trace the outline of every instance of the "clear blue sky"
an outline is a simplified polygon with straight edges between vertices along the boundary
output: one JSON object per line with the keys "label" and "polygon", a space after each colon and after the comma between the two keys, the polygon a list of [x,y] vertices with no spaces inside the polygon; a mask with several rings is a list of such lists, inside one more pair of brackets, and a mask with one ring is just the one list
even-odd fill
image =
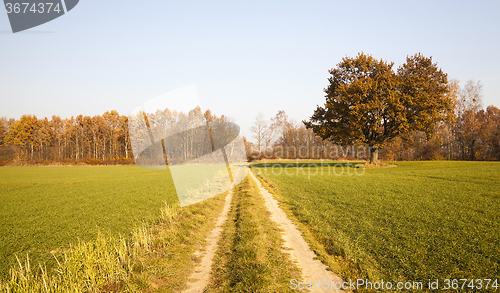
{"label": "clear blue sky", "polygon": [[327,86],[328,69],[336,66],[344,56],[354,56],[360,51],[394,62],[396,67],[405,61],[406,56],[419,52],[434,59],[450,78],[460,80],[463,84],[470,78],[483,83],[484,106],[492,104],[500,108],[500,1],[217,1],[110,1],[82,0],[73,10],[56,20],[22,33],[11,34],[6,11],[0,10],[0,115],[18,119],[22,114],[34,114],[40,117],[55,115],[66,117],[79,114],[95,115],[114,109],[125,115],[142,102],[179,87],[196,84],[203,106],[217,113],[232,116],[243,129],[243,134],[250,136],[249,129],[256,115],[261,111],[269,118],[284,109],[295,121],[307,119],[318,105],[324,102],[323,88]]}

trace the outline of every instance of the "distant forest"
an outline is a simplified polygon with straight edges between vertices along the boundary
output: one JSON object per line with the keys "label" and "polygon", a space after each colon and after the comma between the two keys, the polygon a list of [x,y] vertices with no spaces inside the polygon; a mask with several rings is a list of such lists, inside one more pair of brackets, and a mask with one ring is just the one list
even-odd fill
{"label": "distant forest", "polygon": [[[56,116],[40,119],[33,115],[23,115],[19,120],[0,118],[0,165],[47,164],[61,163],[66,164],[134,164],[134,159],[129,132],[128,117],[121,115],[116,111],[108,111],[101,115],[97,115],[92,117],[80,115],[66,119]],[[163,111],[158,111],[150,115],[159,121],[163,118],[178,121],[194,115],[199,116],[197,120],[210,121],[228,121],[224,115],[217,117],[208,110],[202,114],[198,108],[187,114],[176,112],[172,113],[167,109]]]}
{"label": "distant forest", "polygon": [[0,118],[0,164],[47,163],[59,162],[64,163],[75,163],[79,162],[86,163],[133,163],[126,116],[119,115],[117,111],[110,111],[100,115],[91,117],[80,115],[66,119],[55,116],[40,119],[33,115],[23,115],[19,120]]}
{"label": "distant forest", "polygon": [[[33,115],[24,115],[18,119],[0,118],[0,165],[47,164],[135,164],[128,129],[128,117],[121,115],[116,111],[109,111],[93,117],[80,115],[65,119],[55,116],[40,119]],[[453,121],[441,122],[436,125],[436,136],[428,137],[419,131],[405,133],[395,138],[385,147],[380,150],[380,157],[385,160],[500,160],[500,109],[491,105],[485,109],[481,107],[481,84],[470,81],[461,90],[456,81],[450,83],[450,94],[454,95],[455,103],[455,116]],[[337,146],[316,136],[310,129],[306,129],[303,124],[291,121],[284,111],[279,111],[276,116],[268,120],[261,115],[257,116],[251,129],[252,135],[252,143],[244,138],[247,156],[250,160],[257,159],[368,159],[366,152],[359,152],[360,146]],[[208,111],[201,113],[193,113],[208,121],[229,121],[224,115],[219,117]],[[172,115],[172,113],[158,111],[155,115]]]}

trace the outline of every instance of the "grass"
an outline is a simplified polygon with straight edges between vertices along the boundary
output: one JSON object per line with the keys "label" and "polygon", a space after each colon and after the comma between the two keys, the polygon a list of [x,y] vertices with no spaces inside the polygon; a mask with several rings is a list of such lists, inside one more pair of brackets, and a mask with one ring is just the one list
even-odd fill
{"label": "grass", "polygon": [[40,261],[48,263],[49,267],[57,265],[51,253],[61,253],[67,250],[71,244],[75,244],[79,241],[95,240],[99,232],[116,236],[120,235],[125,236],[129,235],[134,227],[139,226],[141,222],[149,222],[158,218],[164,203],[175,205],[178,201],[173,184],[166,170],[147,170],[133,166],[80,166],[78,167],[8,167],[0,168],[0,233],[2,240],[0,244],[0,275],[5,276],[9,268],[16,264],[15,255],[24,260],[28,253],[34,266]]}
{"label": "grass", "polygon": [[[498,278],[500,272],[500,162],[397,162],[398,168],[365,169],[363,175],[352,175],[356,169],[343,166],[318,166],[308,162],[303,165],[288,166],[288,174],[270,171],[269,165],[254,164],[255,169],[274,190],[285,208],[312,235],[309,240],[320,244],[330,258],[336,260],[338,267],[334,269],[345,278],[366,277],[373,281],[423,281],[450,278]],[[283,169],[287,163],[279,163]]]}
{"label": "grass", "polygon": [[[169,170],[175,183],[176,190],[180,201],[181,206],[184,206],[204,200],[219,194],[228,190],[231,188],[231,182],[226,164],[186,164],[184,165],[174,165],[169,167]],[[243,174],[246,167],[241,169],[241,173],[239,170],[241,166],[234,164],[231,167],[232,173],[236,173],[233,176],[239,175],[235,179],[236,184],[242,181],[240,173]]]}
{"label": "grass", "polygon": [[289,255],[282,253],[283,245],[278,226],[270,220],[270,215],[264,204],[264,200],[254,181],[247,177],[241,184],[234,189],[233,204],[219,242],[219,248],[215,256],[211,282],[205,292],[291,292],[290,279],[301,279],[299,270],[296,265],[289,260]]}
{"label": "grass", "polygon": [[176,292],[185,289],[187,278],[194,268],[197,259],[193,259],[193,253],[202,247],[209,231],[214,227],[216,219],[223,207],[226,193],[183,208],[177,206],[166,206],[162,208],[157,219],[149,225],[145,223],[134,228],[128,237],[116,237],[109,234],[98,233],[97,237],[89,241],[81,241],[67,248],[65,252],[57,256],[57,265],[52,269],[36,265],[28,259],[17,259],[17,264],[11,268],[9,276],[0,281],[0,292]]}

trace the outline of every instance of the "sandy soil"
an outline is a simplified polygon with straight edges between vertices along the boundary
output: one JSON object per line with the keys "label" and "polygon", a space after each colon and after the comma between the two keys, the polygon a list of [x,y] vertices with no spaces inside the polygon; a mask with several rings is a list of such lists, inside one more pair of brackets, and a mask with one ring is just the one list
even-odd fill
{"label": "sandy soil", "polygon": [[200,251],[195,252],[195,256],[199,256],[203,255],[201,262],[195,269],[195,270],[188,278],[188,280],[194,280],[187,282],[188,289],[182,292],[187,293],[192,293],[203,292],[209,281],[210,274],[213,258],[217,249],[217,244],[220,238],[223,224],[226,222],[230,208],[233,194],[233,190],[232,187],[225,199],[225,202],[223,210],[221,214],[216,221],[216,225],[207,238],[204,252]]}
{"label": "sandy soil", "polygon": [[[257,184],[265,200],[265,204],[271,214],[271,219],[277,223],[284,231],[281,235],[285,242],[284,246],[288,249],[283,251],[289,253],[293,259],[302,270],[303,282],[321,282],[325,279],[335,282],[342,282],[341,278],[329,271],[325,265],[315,258],[316,256],[302,236],[301,232],[297,228],[286,215],[280,207],[278,202],[262,185],[252,172],[248,173]],[[312,292],[342,292],[340,290],[315,288],[309,291]]]}

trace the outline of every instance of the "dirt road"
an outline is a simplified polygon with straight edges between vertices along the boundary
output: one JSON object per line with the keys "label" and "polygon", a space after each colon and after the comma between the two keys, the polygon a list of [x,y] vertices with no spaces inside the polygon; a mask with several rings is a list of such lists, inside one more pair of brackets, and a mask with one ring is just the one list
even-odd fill
{"label": "dirt road", "polygon": [[204,252],[200,251],[195,252],[195,256],[203,255],[201,262],[195,269],[195,271],[189,276],[188,280],[195,280],[187,282],[188,289],[182,292],[187,293],[194,293],[203,292],[208,283],[214,255],[217,249],[217,244],[220,238],[222,228],[228,217],[228,213],[230,209],[233,195],[233,188],[231,188],[227,196],[226,195],[223,211],[216,221],[216,225],[209,235],[206,240],[207,244]]}
{"label": "dirt road", "polygon": [[[282,236],[286,250],[282,252],[288,253],[302,271],[302,282],[321,282],[325,280],[336,282],[342,282],[342,279],[331,272],[327,270],[326,266],[316,259],[316,255],[310,248],[308,244],[303,238],[301,233],[286,215],[280,207],[278,201],[264,188],[260,182],[251,171],[248,172],[250,176],[256,183],[265,201],[265,205],[271,214],[271,220],[275,222],[284,230]],[[221,237],[222,228],[228,217],[228,213],[230,209],[233,195],[233,190],[231,190],[226,197],[223,210],[216,222],[216,226],[210,233],[206,240],[207,244],[203,252],[198,250],[194,255],[199,256],[203,255],[201,262],[195,269],[188,279],[194,281],[188,281],[187,286],[189,287],[182,293],[196,293],[203,292],[209,281],[213,258],[217,249],[217,243]],[[327,289],[316,287],[309,292],[339,292],[342,290],[332,290],[332,288]]]}

